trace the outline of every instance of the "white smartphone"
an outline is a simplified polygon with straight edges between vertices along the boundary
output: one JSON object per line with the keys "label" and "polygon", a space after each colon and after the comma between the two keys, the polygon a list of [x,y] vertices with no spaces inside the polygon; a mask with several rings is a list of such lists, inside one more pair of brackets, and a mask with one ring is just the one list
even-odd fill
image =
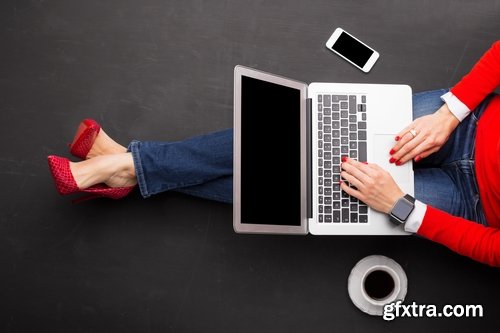
{"label": "white smartphone", "polygon": [[326,47],[340,56],[359,69],[366,73],[369,72],[379,57],[379,53],[347,32],[340,28],[337,28],[326,43]]}

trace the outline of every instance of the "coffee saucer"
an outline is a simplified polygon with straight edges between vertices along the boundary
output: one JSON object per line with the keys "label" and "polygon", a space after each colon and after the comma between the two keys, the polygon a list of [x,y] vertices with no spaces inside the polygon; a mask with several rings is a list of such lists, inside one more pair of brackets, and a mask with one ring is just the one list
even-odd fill
{"label": "coffee saucer", "polygon": [[[406,274],[400,265],[390,258],[380,255],[372,255],[362,259],[355,265],[350,274],[348,280],[348,293],[353,303],[361,310],[366,313],[379,316],[383,315],[383,311],[384,305],[395,302],[399,300],[403,301],[406,295],[408,283]],[[390,275],[394,283],[392,290],[387,296],[380,298],[373,298],[369,296],[364,286],[366,278],[369,274],[377,270],[381,270]]]}

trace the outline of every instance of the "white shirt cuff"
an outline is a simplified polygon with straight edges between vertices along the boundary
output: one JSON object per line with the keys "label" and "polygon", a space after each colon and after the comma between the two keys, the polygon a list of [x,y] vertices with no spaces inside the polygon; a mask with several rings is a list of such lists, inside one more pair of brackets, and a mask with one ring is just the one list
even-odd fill
{"label": "white shirt cuff", "polygon": [[407,232],[416,233],[420,227],[422,223],[425,213],[426,213],[427,205],[417,200],[415,200],[415,206],[413,210],[407,219],[407,220],[404,226],[404,230]]}
{"label": "white shirt cuff", "polygon": [[471,110],[463,103],[450,91],[445,94],[441,96],[441,98],[447,105],[452,114],[461,122],[463,119],[467,117]]}

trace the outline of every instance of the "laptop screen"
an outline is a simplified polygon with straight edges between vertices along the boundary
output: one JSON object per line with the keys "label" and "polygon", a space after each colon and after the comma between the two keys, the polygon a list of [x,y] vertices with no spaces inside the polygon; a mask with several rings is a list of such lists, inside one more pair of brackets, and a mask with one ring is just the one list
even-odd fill
{"label": "laptop screen", "polygon": [[241,222],[248,224],[259,224],[301,226],[301,200],[300,111],[301,99],[300,90],[264,81],[242,75],[241,102],[241,115],[242,119],[241,140]]}

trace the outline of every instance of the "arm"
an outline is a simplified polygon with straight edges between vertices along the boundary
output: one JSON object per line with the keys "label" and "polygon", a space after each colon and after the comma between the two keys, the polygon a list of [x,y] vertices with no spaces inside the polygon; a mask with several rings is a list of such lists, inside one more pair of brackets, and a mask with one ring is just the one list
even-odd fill
{"label": "arm", "polygon": [[428,206],[421,225],[417,233],[426,238],[441,244],[460,254],[489,265],[500,267],[500,230],[491,227],[487,227],[465,219],[453,216],[432,207]]}
{"label": "arm", "polygon": [[460,82],[455,85],[450,91],[471,110],[475,109],[487,95],[494,91],[500,84],[500,41],[496,41],[492,46],[482,57],[479,61],[467,75],[462,78]]}
{"label": "arm", "polygon": [[[494,266],[500,266],[500,231],[494,228],[482,226],[474,222],[450,215],[427,205],[426,207],[416,207],[420,211],[425,210],[422,221],[409,221],[411,228],[404,228],[408,231],[416,231],[419,235],[444,245],[460,254],[467,256],[475,260]],[[388,214],[398,199],[404,195],[389,173],[375,164],[366,164],[347,158],[342,165],[341,177],[357,188],[350,187],[345,183],[341,183],[342,190],[364,202],[372,208],[381,212]],[[418,213],[418,220],[422,214]],[[419,203],[420,206],[426,206]]]}
{"label": "arm", "polygon": [[[400,132],[396,139],[397,142],[391,151],[392,161],[401,164],[413,159],[417,162],[440,149],[448,139],[463,117],[457,117],[453,111],[449,109],[449,105],[445,104],[433,114],[419,118],[414,121]],[[483,99],[497,87],[500,85],[500,41],[498,41],[488,50],[470,72],[456,85],[451,90],[452,94],[457,97],[459,101],[472,110],[480,104]],[[416,137],[409,133],[409,129],[413,129],[418,133]]]}

